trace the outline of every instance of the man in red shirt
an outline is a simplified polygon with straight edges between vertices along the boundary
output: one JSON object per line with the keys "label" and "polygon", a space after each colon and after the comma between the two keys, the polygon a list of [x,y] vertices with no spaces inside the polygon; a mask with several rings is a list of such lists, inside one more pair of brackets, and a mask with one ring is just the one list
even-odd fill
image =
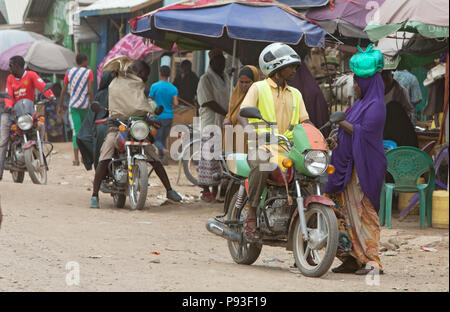
{"label": "man in red shirt", "polygon": [[13,123],[11,112],[16,102],[23,99],[28,99],[34,101],[35,89],[37,89],[52,101],[56,99],[51,89],[44,92],[45,82],[34,72],[24,70],[25,62],[22,56],[15,56],[11,58],[9,63],[11,75],[7,77],[6,91],[11,99],[5,99],[5,103],[4,112],[1,116],[0,129],[0,180],[2,180],[4,165],[9,138],[10,128]]}

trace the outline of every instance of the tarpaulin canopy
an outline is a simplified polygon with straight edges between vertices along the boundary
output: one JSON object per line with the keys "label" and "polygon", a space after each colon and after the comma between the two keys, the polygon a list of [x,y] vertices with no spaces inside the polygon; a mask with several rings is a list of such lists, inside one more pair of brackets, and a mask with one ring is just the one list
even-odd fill
{"label": "tarpaulin canopy", "polygon": [[281,3],[287,5],[292,8],[299,9],[307,9],[311,8],[320,7],[327,5],[329,2],[329,0],[279,0],[277,1]]}
{"label": "tarpaulin canopy", "polygon": [[365,30],[372,41],[376,41],[389,35],[394,34],[398,31],[404,31],[418,33],[424,37],[429,38],[448,38],[449,34],[449,4],[447,0],[386,0],[375,13],[371,18]]}
{"label": "tarpaulin canopy", "polygon": [[340,36],[339,38],[345,40],[346,37],[368,39],[368,37],[364,30],[370,17],[381,4],[383,4],[384,0],[333,0],[328,6],[308,10],[306,16],[311,19],[319,23],[327,32]]}
{"label": "tarpaulin canopy", "polygon": [[258,53],[270,42],[283,42],[293,46],[297,46],[303,43],[310,47],[323,46],[326,32],[321,28],[290,8],[273,0],[247,1],[219,0],[199,0],[197,1],[186,1],[154,11],[130,21],[133,34],[154,39],[157,45],[166,49],[177,43],[179,49],[186,50],[203,50],[213,48],[219,48],[232,54],[235,41],[238,41],[238,56],[245,64],[257,64]]}

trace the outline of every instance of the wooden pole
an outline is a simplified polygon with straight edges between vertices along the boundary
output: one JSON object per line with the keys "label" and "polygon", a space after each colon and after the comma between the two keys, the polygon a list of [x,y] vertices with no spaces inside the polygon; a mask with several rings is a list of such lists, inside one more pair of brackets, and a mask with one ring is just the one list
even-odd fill
{"label": "wooden pole", "polygon": [[444,101],[443,117],[442,119],[440,133],[438,143],[439,145],[443,143],[445,139],[446,131],[446,119],[448,110],[449,100],[449,56],[448,51],[447,49],[446,64],[445,84]]}

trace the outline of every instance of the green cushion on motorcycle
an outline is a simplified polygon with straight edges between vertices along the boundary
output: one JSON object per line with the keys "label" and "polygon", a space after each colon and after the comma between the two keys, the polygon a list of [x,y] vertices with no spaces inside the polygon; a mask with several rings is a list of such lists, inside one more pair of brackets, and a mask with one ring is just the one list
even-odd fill
{"label": "green cushion on motorcycle", "polygon": [[370,44],[364,52],[360,46],[357,47],[360,52],[354,55],[350,60],[350,67],[354,73],[358,76],[363,78],[367,78],[372,76],[376,73],[382,71],[384,66],[384,59],[382,54],[380,50],[373,49],[373,44]]}

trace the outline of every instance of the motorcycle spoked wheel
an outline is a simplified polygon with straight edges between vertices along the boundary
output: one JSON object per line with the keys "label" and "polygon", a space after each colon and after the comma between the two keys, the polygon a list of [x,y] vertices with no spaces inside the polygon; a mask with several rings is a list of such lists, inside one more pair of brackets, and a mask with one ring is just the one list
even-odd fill
{"label": "motorcycle spoked wheel", "polygon": [[310,277],[320,277],[327,273],[335,258],[338,245],[338,226],[335,214],[331,208],[320,204],[311,204],[309,209],[305,212],[305,216],[308,233],[319,234],[322,238],[319,244],[316,243],[316,249],[311,248],[310,243],[304,240],[301,232],[299,218],[295,221],[294,234],[293,251],[296,265],[303,275]]}
{"label": "motorcycle spoked wheel", "polygon": [[128,186],[129,190],[129,194],[130,206],[131,210],[143,209],[145,204],[147,195],[148,187],[148,174],[147,165],[146,161],[142,160],[136,160],[133,165],[132,174],[133,184]]}
{"label": "motorcycle spoked wheel", "polygon": [[13,179],[14,183],[23,183],[24,179],[25,173],[24,171],[12,171],[14,170],[10,171]]}
{"label": "motorcycle spoked wheel", "polygon": [[112,195],[113,199],[113,204],[115,208],[124,208],[125,206],[126,199],[126,195],[120,194],[114,194]]}
{"label": "motorcycle spoked wheel", "polygon": [[[251,243],[241,242],[243,243],[228,240],[228,245],[229,251],[234,261],[239,264],[251,265],[257,260],[261,252],[262,248],[262,244],[258,243]],[[247,217],[247,213],[245,207],[239,210],[235,205],[237,200],[238,194],[236,191],[229,205],[228,216],[228,220],[235,220],[240,219],[243,223]],[[238,233],[244,233],[243,225],[230,225],[230,228],[234,231]],[[244,202],[244,204],[247,200],[247,195]]]}
{"label": "motorcycle spoked wheel", "polygon": [[34,184],[40,184],[42,185],[47,183],[47,172],[45,164],[41,164],[40,158],[39,151],[36,147],[32,147],[25,150],[24,155],[26,167],[28,172],[31,179]]}

